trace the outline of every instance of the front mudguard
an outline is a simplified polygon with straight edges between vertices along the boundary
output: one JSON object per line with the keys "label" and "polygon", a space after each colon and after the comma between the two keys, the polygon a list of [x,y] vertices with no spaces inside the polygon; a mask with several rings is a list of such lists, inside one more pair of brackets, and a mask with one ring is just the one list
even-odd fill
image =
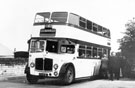
{"label": "front mudguard", "polygon": [[28,67],[28,64],[27,64],[24,71],[25,74],[30,74],[30,67]]}
{"label": "front mudguard", "polygon": [[66,63],[64,64],[63,64],[60,70],[59,77],[59,78],[63,78],[66,72],[68,67],[71,66],[73,67],[75,73],[74,65],[71,63]]}

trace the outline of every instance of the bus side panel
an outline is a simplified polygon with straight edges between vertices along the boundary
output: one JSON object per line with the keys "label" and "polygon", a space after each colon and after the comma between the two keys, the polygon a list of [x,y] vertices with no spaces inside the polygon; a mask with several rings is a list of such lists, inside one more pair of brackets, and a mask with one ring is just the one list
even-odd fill
{"label": "bus side panel", "polygon": [[[93,76],[95,72],[98,73],[98,68],[97,70],[98,66],[98,62],[97,64],[96,61],[88,59],[80,58],[78,58],[74,60],[74,62],[76,73],[76,78],[84,77]],[[95,71],[95,69],[96,69],[96,70]]]}

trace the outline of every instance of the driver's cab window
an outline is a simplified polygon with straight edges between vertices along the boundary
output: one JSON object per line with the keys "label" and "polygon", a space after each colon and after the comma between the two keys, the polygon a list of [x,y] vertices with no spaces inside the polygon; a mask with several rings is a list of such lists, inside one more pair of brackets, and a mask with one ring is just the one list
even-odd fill
{"label": "driver's cab window", "polygon": [[46,51],[56,53],[58,52],[58,41],[53,41],[47,40],[47,42]]}

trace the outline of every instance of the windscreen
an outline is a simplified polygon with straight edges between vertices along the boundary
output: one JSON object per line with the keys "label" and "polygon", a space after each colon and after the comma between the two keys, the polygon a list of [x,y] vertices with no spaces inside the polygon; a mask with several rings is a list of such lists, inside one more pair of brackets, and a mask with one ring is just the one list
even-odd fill
{"label": "windscreen", "polygon": [[32,40],[31,43],[30,52],[32,53],[39,52],[43,52],[44,51],[45,43],[43,40]]}

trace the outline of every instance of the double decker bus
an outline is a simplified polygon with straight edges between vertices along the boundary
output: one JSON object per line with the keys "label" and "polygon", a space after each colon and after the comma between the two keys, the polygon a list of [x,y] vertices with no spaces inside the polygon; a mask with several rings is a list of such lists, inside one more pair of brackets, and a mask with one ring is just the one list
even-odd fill
{"label": "double decker bus", "polygon": [[35,28],[31,38],[28,42],[29,46],[29,55],[28,64],[25,69],[26,77],[29,83],[37,83],[39,79],[51,78],[55,78],[60,80],[65,84],[71,84],[75,79],[82,78],[89,78],[93,76],[98,76],[99,74],[100,67],[101,63],[101,58],[104,53],[108,57],[109,57],[110,49],[110,33],[109,29],[106,28],[93,22],[78,15],[73,13],[65,12],[40,12],[35,15],[34,26]]}

